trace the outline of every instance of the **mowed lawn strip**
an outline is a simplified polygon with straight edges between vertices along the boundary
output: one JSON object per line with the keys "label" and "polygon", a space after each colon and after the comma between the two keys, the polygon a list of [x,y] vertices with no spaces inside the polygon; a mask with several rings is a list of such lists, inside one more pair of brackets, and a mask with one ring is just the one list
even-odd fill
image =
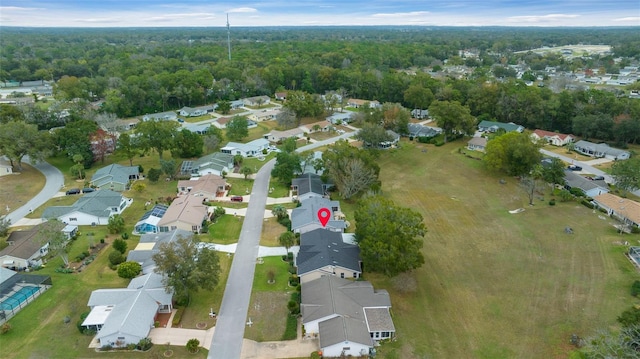
{"label": "mowed lawn strip", "polygon": [[[427,357],[448,358],[541,358],[564,357],[572,347],[566,345],[572,333],[582,336],[593,334],[597,329],[613,325],[620,311],[634,303],[627,290],[637,275],[623,254],[625,249],[618,243],[631,237],[619,237],[610,223],[577,202],[559,203],[554,207],[547,205],[549,195],[533,207],[528,207],[525,193],[518,187],[515,179],[506,177],[506,184],[500,184],[501,176],[488,174],[477,161],[457,153],[460,142],[438,147],[402,142],[402,148],[384,153],[379,159],[383,193],[397,203],[421,212],[428,230],[424,242],[425,265],[412,273],[418,283],[415,293],[400,293],[386,277],[366,273],[366,278],[372,281],[376,287],[390,290],[398,341],[380,349],[383,358]],[[508,210],[526,208],[521,214],[510,214]],[[574,229],[573,236],[563,232],[566,226]]]}
{"label": "mowed lawn strip", "polygon": [[13,211],[24,205],[32,198],[42,190],[45,184],[45,179],[44,175],[32,166],[22,163],[22,171],[18,173],[17,171],[10,175],[0,176],[0,214],[3,215],[7,214],[7,208],[9,208],[9,212]]}

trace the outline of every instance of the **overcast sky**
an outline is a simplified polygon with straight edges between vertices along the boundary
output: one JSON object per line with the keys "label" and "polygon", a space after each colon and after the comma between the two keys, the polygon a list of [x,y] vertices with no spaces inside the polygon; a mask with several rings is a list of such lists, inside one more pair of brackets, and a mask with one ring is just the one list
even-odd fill
{"label": "overcast sky", "polygon": [[0,25],[11,26],[56,27],[148,27],[225,26],[227,12],[232,26],[308,26],[331,25],[423,25],[448,26],[640,26],[640,0],[476,0],[470,1],[446,0],[321,0],[229,1],[203,0],[0,0]]}

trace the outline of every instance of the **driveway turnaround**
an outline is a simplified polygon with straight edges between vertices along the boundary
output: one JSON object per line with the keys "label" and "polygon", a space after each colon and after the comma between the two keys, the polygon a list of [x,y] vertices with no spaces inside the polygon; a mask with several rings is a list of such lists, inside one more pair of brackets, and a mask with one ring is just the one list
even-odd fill
{"label": "driveway turnaround", "polygon": [[259,244],[264,218],[264,212],[267,198],[270,175],[276,160],[271,160],[262,167],[257,173],[252,190],[251,197],[230,271],[222,302],[220,308],[215,331],[208,355],[208,359],[235,359],[241,357],[243,339],[255,269],[255,265],[259,251]]}
{"label": "driveway turnaround", "polygon": [[[46,162],[42,161],[32,166],[43,174],[46,180],[44,188],[24,205],[16,209],[7,215],[7,219],[11,220],[11,224],[15,225],[28,214],[45,203],[59,192],[64,183],[64,177],[60,171],[55,167]],[[29,159],[25,159],[24,163],[30,163]]]}

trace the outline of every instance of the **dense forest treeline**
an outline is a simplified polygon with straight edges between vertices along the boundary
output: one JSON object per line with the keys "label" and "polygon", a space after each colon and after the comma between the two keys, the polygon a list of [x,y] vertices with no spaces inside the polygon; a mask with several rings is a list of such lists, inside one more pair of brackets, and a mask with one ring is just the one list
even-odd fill
{"label": "dense forest treeline", "polygon": [[[624,65],[640,58],[640,43],[636,28],[487,28],[398,27],[298,27],[232,28],[232,60],[228,61],[226,28],[159,28],[67,29],[1,28],[0,81],[56,80],[55,97],[61,100],[80,98],[89,101],[104,99],[102,111],[126,117],[258,95],[270,95],[279,90],[294,90],[317,94],[338,90],[350,97],[398,103],[411,108],[426,108],[432,100],[457,101],[469,108],[475,117],[506,122],[514,121],[529,127],[575,133],[585,137],[625,143],[640,140],[640,101],[623,98],[611,92],[586,88],[578,91],[553,91],[548,88],[530,87],[515,78],[515,72],[503,65],[525,63],[535,71],[553,65],[565,71],[592,69],[614,73],[619,65],[612,59],[623,56]],[[544,46],[560,46],[579,43],[613,45],[613,54],[595,55],[570,61],[557,54],[514,53]],[[476,70],[464,79],[435,80],[421,69],[441,65],[446,61],[450,64],[466,65]],[[477,58],[459,58],[458,51],[471,48],[480,54]],[[412,100],[416,93],[421,94],[423,100]],[[494,81],[495,77],[502,77],[504,81]]]}

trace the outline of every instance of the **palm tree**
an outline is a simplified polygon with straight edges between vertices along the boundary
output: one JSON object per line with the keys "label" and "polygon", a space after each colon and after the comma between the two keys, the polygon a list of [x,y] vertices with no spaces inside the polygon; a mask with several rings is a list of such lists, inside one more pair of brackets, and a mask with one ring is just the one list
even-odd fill
{"label": "palm tree", "polygon": [[272,214],[278,218],[279,220],[287,216],[288,215],[287,211],[285,207],[281,205],[275,205],[272,210]]}
{"label": "palm tree", "polygon": [[278,241],[280,245],[285,247],[286,249],[287,256],[289,252],[289,248],[293,246],[295,242],[295,236],[293,232],[289,231],[283,233],[279,236]]}

